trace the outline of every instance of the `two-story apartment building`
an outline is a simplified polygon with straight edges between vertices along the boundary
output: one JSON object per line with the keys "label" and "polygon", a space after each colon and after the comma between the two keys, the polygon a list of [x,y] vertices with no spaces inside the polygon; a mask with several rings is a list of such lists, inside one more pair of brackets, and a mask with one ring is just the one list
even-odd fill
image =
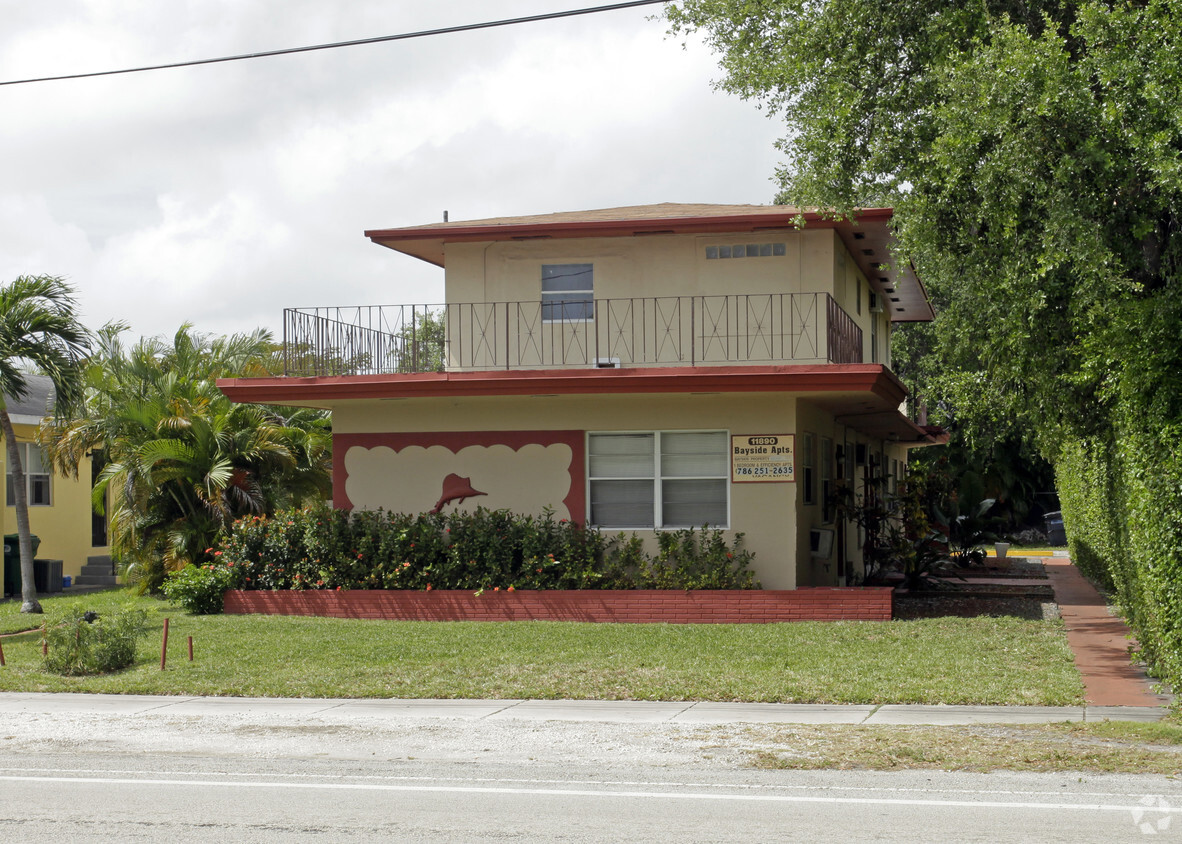
{"label": "two-story apartment building", "polygon": [[856,528],[838,523],[828,495],[839,484],[860,485],[873,473],[898,478],[909,447],[933,443],[934,433],[911,422],[902,410],[906,390],[890,369],[891,325],[934,316],[922,285],[910,268],[890,263],[889,209],[866,209],[852,223],[785,206],[660,205],[435,224],[365,232],[373,242],[445,269],[445,301],[442,305],[296,309],[285,312],[286,377],[219,381],[232,400],[326,407],[333,411],[335,505],[411,512],[483,506],[559,517],[651,538],[657,530],[708,525],[743,535],[765,588],[856,582],[862,558]]}

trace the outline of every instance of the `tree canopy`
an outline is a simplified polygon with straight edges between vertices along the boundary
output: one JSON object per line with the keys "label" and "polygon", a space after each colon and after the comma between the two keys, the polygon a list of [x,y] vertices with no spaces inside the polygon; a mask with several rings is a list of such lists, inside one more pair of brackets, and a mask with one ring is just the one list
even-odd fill
{"label": "tree canopy", "polygon": [[144,339],[127,348],[122,342],[123,325],[109,325],[99,332],[96,351],[86,368],[86,411],[74,419],[41,428],[39,440],[59,470],[75,475],[85,455],[96,455],[104,464],[92,496],[97,509],[110,505],[112,549],[123,559],[136,565],[148,588],[158,588],[166,571],[202,560],[218,533],[241,515],[266,514],[327,495],[331,478],[331,437],[327,418],[321,412],[232,403],[216,386],[217,377],[269,374],[274,347],[266,331],[210,339],[183,325],[169,343],[161,338]]}
{"label": "tree canopy", "polygon": [[89,348],[89,334],[76,318],[73,289],[61,277],[43,276],[21,276],[0,289],[0,429],[4,436],[12,479],[19,548],[22,586],[22,612],[41,613],[41,607],[36,598],[33,557],[24,471],[7,401],[24,399],[29,392],[28,371],[36,371],[51,378],[55,391],[54,410],[58,416],[69,416],[82,397],[82,360]]}
{"label": "tree canopy", "polygon": [[970,438],[982,443],[1016,435],[1032,440],[1055,467],[1074,560],[1093,575],[1114,585],[1147,654],[1173,682],[1182,682],[1182,352],[1182,5],[1178,0],[984,0],[974,3],[927,0],[681,0],[666,9],[673,33],[700,30],[722,58],[722,88],[757,101],[785,119],[781,200],[850,215],[858,206],[893,205],[899,260],[913,262],[932,295],[938,314],[933,330],[910,332],[897,350],[908,381],[951,410]]}
{"label": "tree canopy", "polygon": [[1182,384],[1177,337],[1182,114],[1175,94],[1182,89],[1181,15],[1175,2],[1110,3],[1061,0],[964,3],[934,0],[686,0],[667,9],[673,31],[701,30],[722,58],[724,87],[783,115],[788,131],[780,144],[788,160],[779,173],[783,201],[851,213],[858,205],[893,204],[901,259],[914,261],[937,303],[941,366],[934,386],[971,417],[982,393],[1011,420],[1036,421],[1041,432],[1055,435],[1050,422],[1087,430],[1106,424],[1103,409],[1120,395],[1145,397],[1146,372],[1158,386],[1147,410],[1177,417]]}

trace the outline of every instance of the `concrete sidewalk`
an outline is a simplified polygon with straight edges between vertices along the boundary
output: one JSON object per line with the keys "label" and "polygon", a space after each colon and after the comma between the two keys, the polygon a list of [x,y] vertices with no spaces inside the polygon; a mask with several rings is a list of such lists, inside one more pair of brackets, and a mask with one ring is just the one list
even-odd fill
{"label": "concrete sidewalk", "polygon": [[1028,724],[1113,720],[1158,721],[1167,713],[1161,706],[1072,706],[1064,707],[994,706],[854,705],[566,700],[305,699],[18,693],[0,693],[0,721],[23,715],[80,715],[251,716],[282,713],[287,718],[315,717],[320,720],[349,721],[360,719],[408,720],[431,719],[616,722],[703,725],[758,723],[874,725],[917,725]]}

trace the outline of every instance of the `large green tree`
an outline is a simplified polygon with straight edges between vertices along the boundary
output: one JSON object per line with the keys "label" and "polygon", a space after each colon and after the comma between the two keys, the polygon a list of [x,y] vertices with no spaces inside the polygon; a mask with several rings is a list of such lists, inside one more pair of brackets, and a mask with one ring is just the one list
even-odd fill
{"label": "large green tree", "polygon": [[158,589],[166,572],[202,560],[218,533],[240,515],[263,514],[326,496],[331,484],[331,436],[327,418],[321,412],[231,403],[215,384],[219,377],[269,374],[275,347],[266,331],[210,339],[183,325],[169,343],[160,338],[144,339],[128,348],[121,341],[122,325],[112,325],[99,332],[96,352],[86,371],[86,412],[71,421],[41,428],[40,441],[60,470],[75,474],[85,455],[96,454],[104,461],[93,495],[96,508],[110,507],[112,549],[126,562],[134,563],[146,588]]}
{"label": "large green tree", "polygon": [[851,213],[859,204],[894,204],[902,260],[914,260],[939,307],[940,370],[947,375],[938,387],[970,415],[985,396],[994,416],[1035,423],[1050,435],[1058,422],[1073,428],[1105,423],[1104,407],[1124,385],[1143,395],[1146,378],[1169,388],[1153,405],[1175,417],[1182,376],[1177,339],[1178,224],[1182,145],[1180,8],[1177,2],[1104,3],[1063,0],[964,3],[944,0],[684,0],[667,11],[675,30],[701,29],[723,59],[722,86],[782,114],[788,130],[780,144],[788,160],[779,173],[785,201]]}
{"label": "large green tree", "polygon": [[34,371],[49,376],[55,389],[55,414],[67,417],[82,396],[82,361],[88,350],[88,333],[76,318],[73,291],[61,278],[49,276],[21,276],[0,289],[0,429],[3,433],[12,479],[19,542],[23,613],[39,613],[43,610],[36,597],[32,548],[24,470],[7,404],[8,400],[21,400],[29,394],[28,371]]}
{"label": "large green tree", "polygon": [[1074,557],[1100,579],[1111,578],[1145,649],[1167,677],[1182,682],[1182,338],[1182,6],[1178,0],[983,0],[973,3],[930,0],[683,0],[666,10],[674,32],[699,29],[723,58],[723,86],[784,116],[786,164],[779,174],[785,201],[850,213],[861,204],[893,204],[900,259],[913,261],[934,298],[939,313],[932,337],[918,337],[913,349],[928,351],[935,366],[909,358],[931,400],[944,402],[978,446],[1015,434],[1031,438],[1056,468]]}

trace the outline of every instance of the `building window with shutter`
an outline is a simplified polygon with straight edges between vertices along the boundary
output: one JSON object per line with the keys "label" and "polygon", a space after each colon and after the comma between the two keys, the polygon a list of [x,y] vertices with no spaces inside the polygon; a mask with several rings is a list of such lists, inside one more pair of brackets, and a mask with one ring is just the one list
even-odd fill
{"label": "building window with shutter", "polygon": [[644,432],[595,432],[588,435],[589,521],[594,526],[608,528],[646,528],[727,527],[729,523],[729,464],[728,435],[726,431],[648,431]]}

